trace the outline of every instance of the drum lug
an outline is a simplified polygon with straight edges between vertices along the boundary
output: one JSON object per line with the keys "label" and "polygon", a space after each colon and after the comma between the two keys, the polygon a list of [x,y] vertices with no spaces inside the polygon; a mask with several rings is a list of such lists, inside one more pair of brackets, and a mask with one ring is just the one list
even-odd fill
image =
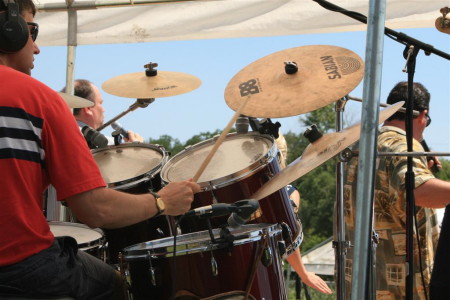
{"label": "drum lug", "polygon": [[218,276],[218,267],[217,262],[214,257],[213,254],[212,250],[211,252],[211,268],[213,276],[216,277]]}
{"label": "drum lug", "polygon": [[281,257],[283,257],[285,255],[286,251],[286,245],[284,241],[278,241],[278,243],[277,244],[280,256]]}
{"label": "drum lug", "polygon": [[152,266],[151,258],[151,254],[150,251],[147,251],[148,258],[149,264],[149,270],[148,270],[152,285],[156,287],[156,279],[155,270]]}
{"label": "drum lug", "polygon": [[293,243],[292,238],[293,235],[291,229],[287,224],[283,222],[283,223],[280,224],[282,228],[282,236],[284,240],[291,244]]}
{"label": "drum lug", "polygon": [[273,253],[271,248],[270,247],[266,247],[263,252],[263,254],[261,258],[261,262],[265,267],[269,267],[273,262]]}

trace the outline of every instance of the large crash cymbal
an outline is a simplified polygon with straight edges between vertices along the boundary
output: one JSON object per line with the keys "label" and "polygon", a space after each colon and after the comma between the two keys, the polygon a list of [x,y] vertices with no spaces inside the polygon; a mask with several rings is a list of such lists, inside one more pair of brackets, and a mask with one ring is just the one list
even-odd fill
{"label": "large crash cymbal", "polygon": [[58,92],[59,95],[63,98],[70,108],[77,108],[92,107],[94,104],[95,103],[90,100],[89,100],[76,96],[61,92]]}
{"label": "large crash cymbal", "polygon": [[104,82],[102,86],[103,90],[113,95],[129,98],[139,98],[143,99],[150,98],[157,98],[173,96],[189,92],[199,87],[201,83],[200,79],[192,75],[178,72],[158,71],[156,76],[148,76],[143,72],[131,73],[118,76]]}
{"label": "large crash cymbal", "polygon": [[[250,98],[242,114],[252,117],[261,118],[275,118],[293,116],[309,112],[325,106],[345,96],[359,84],[364,74],[364,63],[358,55],[351,51],[337,46],[321,45],[313,45],[287,49],[271,54],[252,63],[236,74],[230,81],[225,90],[225,99],[228,106],[236,111],[245,97]],[[286,69],[295,71],[295,65],[287,62],[294,62],[299,70],[292,74],[287,74]]]}
{"label": "large crash cymbal", "polygon": [[[355,142],[359,139],[361,124],[357,123],[342,131],[324,135],[314,142],[308,145],[302,155],[278,173],[266,183],[254,194],[250,198],[259,200],[268,196],[296,180],[336,155]],[[402,106],[404,102],[402,101],[388,107],[380,111],[379,116],[379,125],[396,112]]]}

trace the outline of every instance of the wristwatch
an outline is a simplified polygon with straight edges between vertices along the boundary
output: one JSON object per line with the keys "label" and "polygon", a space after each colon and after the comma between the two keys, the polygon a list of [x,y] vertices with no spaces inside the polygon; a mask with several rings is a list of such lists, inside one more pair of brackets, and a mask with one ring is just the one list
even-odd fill
{"label": "wristwatch", "polygon": [[158,211],[157,212],[155,216],[155,217],[163,214],[165,210],[165,204],[161,197],[156,193],[150,191],[150,195],[151,194],[154,196],[155,200],[156,207]]}

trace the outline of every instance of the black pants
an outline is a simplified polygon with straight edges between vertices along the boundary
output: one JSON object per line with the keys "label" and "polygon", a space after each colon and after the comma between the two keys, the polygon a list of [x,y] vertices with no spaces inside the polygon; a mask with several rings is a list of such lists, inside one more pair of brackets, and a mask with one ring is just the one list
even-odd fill
{"label": "black pants", "polygon": [[61,237],[55,239],[54,245],[20,262],[10,266],[0,267],[0,293],[11,293],[23,296],[69,296],[77,299],[111,299],[114,287],[119,284],[118,280],[120,279],[113,268],[94,256],[78,250],[77,242],[71,237]]}
{"label": "black pants", "polygon": [[435,259],[430,283],[430,299],[434,299],[438,300],[445,299],[450,299],[450,205],[445,208],[444,217],[442,223],[440,235],[436,251]]}

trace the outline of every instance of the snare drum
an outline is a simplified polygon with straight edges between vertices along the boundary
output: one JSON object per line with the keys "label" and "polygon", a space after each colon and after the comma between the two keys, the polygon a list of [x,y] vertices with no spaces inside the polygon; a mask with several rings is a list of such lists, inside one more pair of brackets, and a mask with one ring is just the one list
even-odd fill
{"label": "snare drum", "polygon": [[[279,163],[276,157],[278,149],[273,139],[267,135],[252,132],[245,134],[232,133],[227,135],[225,139],[200,177],[198,181],[203,190],[195,195],[192,205],[192,209],[218,203],[233,203],[240,200],[247,199],[275,175],[280,171]],[[260,200],[260,209],[254,214],[253,219],[250,223],[279,223],[283,229],[283,233],[287,246],[287,254],[289,254],[299,246],[302,240],[302,227],[299,219],[294,211],[285,187],[267,197]],[[211,139],[187,148],[170,159],[164,166],[161,172],[163,182],[173,182],[192,178],[214,145],[216,139]],[[182,219],[180,226],[184,234],[208,229],[206,221],[197,217],[191,217]],[[209,219],[215,229],[226,222],[226,217]]]}
{"label": "snare drum", "polygon": [[55,237],[69,236],[74,238],[77,242],[79,250],[83,251],[92,255],[106,262],[105,247],[105,240],[104,235],[102,230],[97,228],[96,229],[92,229],[87,226],[83,224],[75,223],[54,221],[50,221],[49,224],[51,231]]}
{"label": "snare drum", "polygon": [[[92,153],[104,179],[109,188],[133,194],[143,194],[152,191],[158,191],[162,186],[160,172],[163,165],[167,162],[168,155],[163,146],[137,143],[129,143],[93,150]],[[103,229],[108,243],[109,259],[109,263],[114,264],[118,263],[118,255],[121,250],[126,247],[134,244],[164,237],[171,236],[171,225],[172,219],[167,216],[158,216],[133,225],[115,229]]]}
{"label": "snare drum", "polygon": [[226,243],[226,238],[220,240],[220,229],[214,229],[212,233],[216,241],[212,241],[209,232],[205,231],[181,235],[176,238],[176,249],[174,255],[174,237],[165,238],[135,245],[124,249],[124,259],[130,275],[133,299],[179,299],[243,299],[247,290],[250,296],[246,299],[287,300],[280,249],[278,247],[281,240],[281,230],[279,225],[259,224],[253,225],[245,225],[237,229],[232,229],[228,237],[235,237],[234,241]]}

